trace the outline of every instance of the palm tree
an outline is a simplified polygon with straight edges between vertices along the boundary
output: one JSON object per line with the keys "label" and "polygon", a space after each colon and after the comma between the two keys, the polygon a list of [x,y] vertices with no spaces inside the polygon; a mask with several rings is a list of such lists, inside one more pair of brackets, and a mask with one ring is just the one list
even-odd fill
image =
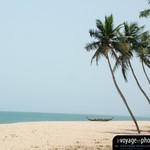
{"label": "palm tree", "polygon": [[[117,47],[114,48],[119,49],[121,49],[129,54],[125,56],[124,54],[121,54],[120,58],[124,58],[121,64],[125,64],[123,65],[127,67],[126,68],[129,66],[133,75],[134,78],[139,88],[149,103],[150,105],[150,100],[149,98],[141,86],[137,78],[131,63],[130,59],[131,59],[133,55],[132,53],[135,52],[139,57],[141,61],[141,62],[145,62],[145,64],[149,66],[150,64],[150,62],[147,58],[146,60],[146,56],[144,57],[142,57],[143,54],[144,56],[144,49],[143,42],[141,42],[141,35],[145,34],[142,31],[144,27],[145,26],[139,27],[138,27],[137,23],[133,23],[129,24],[128,23],[124,23],[124,33],[120,39],[119,39],[121,44]],[[125,78],[125,80],[127,80],[126,75],[127,74],[123,72],[123,74]],[[142,55],[139,52],[139,48],[142,52]],[[124,47],[122,46],[123,44],[124,46]],[[125,60],[126,57],[126,62]]]}
{"label": "palm tree", "polygon": [[115,28],[114,29],[113,22],[113,16],[111,15],[107,17],[106,15],[104,24],[101,20],[97,20],[96,22],[97,30],[90,30],[89,32],[91,37],[93,37],[98,41],[94,41],[90,43],[88,43],[85,47],[85,48],[87,51],[96,50],[96,51],[91,60],[91,64],[93,60],[96,59],[97,64],[102,55],[103,56],[105,57],[108,63],[112,78],[116,88],[124,103],[126,107],[134,122],[137,129],[138,133],[140,133],[139,127],[135,118],[127,102],[118,85],[115,78],[112,67],[110,62],[109,55],[110,54],[116,59],[118,59],[117,52],[119,52],[123,50],[118,51],[120,50],[116,51],[113,47],[113,43],[116,43],[117,38],[119,31],[121,27],[121,25],[120,25]]}
{"label": "palm tree", "polygon": [[[140,12],[140,16],[138,17],[146,17],[150,16],[150,9],[145,9],[147,10],[144,10]],[[148,4],[150,4],[150,0],[148,0]]]}

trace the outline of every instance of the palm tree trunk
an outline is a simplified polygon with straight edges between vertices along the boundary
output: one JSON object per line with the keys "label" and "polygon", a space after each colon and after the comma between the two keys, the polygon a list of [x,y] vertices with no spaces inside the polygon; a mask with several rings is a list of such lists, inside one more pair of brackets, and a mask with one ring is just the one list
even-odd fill
{"label": "palm tree trunk", "polygon": [[136,82],[139,88],[143,94],[146,98],[150,105],[150,100],[146,93],[144,91],[139,83],[137,78],[132,67],[130,60],[128,58],[129,65],[130,67],[135,80],[136,80]]}
{"label": "palm tree trunk", "polygon": [[145,75],[150,85],[150,79],[149,79],[144,66],[144,63],[142,61],[142,67]]}
{"label": "palm tree trunk", "polygon": [[116,88],[124,103],[130,115],[134,122],[137,129],[138,133],[140,133],[139,127],[135,118],[130,108],[129,107],[127,102],[119,87],[117,83],[112,69],[110,61],[108,56],[107,54],[106,58],[108,62],[112,77]]}

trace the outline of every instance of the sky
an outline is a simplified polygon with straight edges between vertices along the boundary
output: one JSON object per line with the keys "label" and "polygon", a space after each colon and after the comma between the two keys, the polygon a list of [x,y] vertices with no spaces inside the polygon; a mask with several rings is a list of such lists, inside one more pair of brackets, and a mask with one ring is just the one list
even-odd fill
{"label": "sky", "polygon": [[[147,1],[133,0],[128,0],[124,1],[116,0],[115,1],[109,0],[102,1],[98,0],[40,0],[4,0],[6,1],[0,0],[0,85],[0,111],[14,111],[37,112],[64,113],[112,115],[129,115],[128,112],[113,83],[107,62],[105,58],[101,58],[98,67],[94,61],[91,66],[90,63],[93,52],[87,52],[84,47],[85,47],[86,43],[93,41],[89,35],[89,29],[96,29],[95,25],[96,19],[104,20],[104,17],[113,14],[114,18],[114,23],[116,26],[124,21],[131,22],[137,21],[141,25],[146,25],[145,30],[149,30],[150,18],[139,18],[139,12],[149,7],[148,6]],[[125,83],[119,68],[115,74],[120,88],[122,91],[128,102],[130,107],[135,115],[140,116],[150,114],[150,108],[148,103],[138,88],[132,76],[131,71],[128,72],[128,83]],[[134,56],[132,63],[138,78],[143,88],[150,98],[149,85],[142,71],[141,64],[138,59]],[[150,70],[146,68],[148,75],[150,75]]]}

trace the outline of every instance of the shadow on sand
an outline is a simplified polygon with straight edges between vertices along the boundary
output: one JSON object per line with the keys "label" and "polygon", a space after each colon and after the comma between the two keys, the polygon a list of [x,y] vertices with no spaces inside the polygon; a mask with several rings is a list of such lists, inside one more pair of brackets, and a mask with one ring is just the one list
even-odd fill
{"label": "shadow on sand", "polygon": [[[106,131],[105,133],[117,134],[121,134],[119,135],[124,134],[133,135],[134,134],[138,134],[137,131],[137,130],[126,129],[125,128],[123,132],[120,131],[116,132]],[[143,135],[141,134],[150,134],[150,130],[139,130],[142,132],[139,134]]]}

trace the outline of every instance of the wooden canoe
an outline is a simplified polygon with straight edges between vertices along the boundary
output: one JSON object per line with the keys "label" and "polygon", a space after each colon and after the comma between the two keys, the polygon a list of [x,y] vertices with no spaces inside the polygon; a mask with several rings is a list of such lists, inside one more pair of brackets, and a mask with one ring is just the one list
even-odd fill
{"label": "wooden canoe", "polygon": [[109,121],[110,121],[114,118],[106,118],[108,119],[102,118],[91,118],[85,117],[90,121],[106,121],[104,122]]}

